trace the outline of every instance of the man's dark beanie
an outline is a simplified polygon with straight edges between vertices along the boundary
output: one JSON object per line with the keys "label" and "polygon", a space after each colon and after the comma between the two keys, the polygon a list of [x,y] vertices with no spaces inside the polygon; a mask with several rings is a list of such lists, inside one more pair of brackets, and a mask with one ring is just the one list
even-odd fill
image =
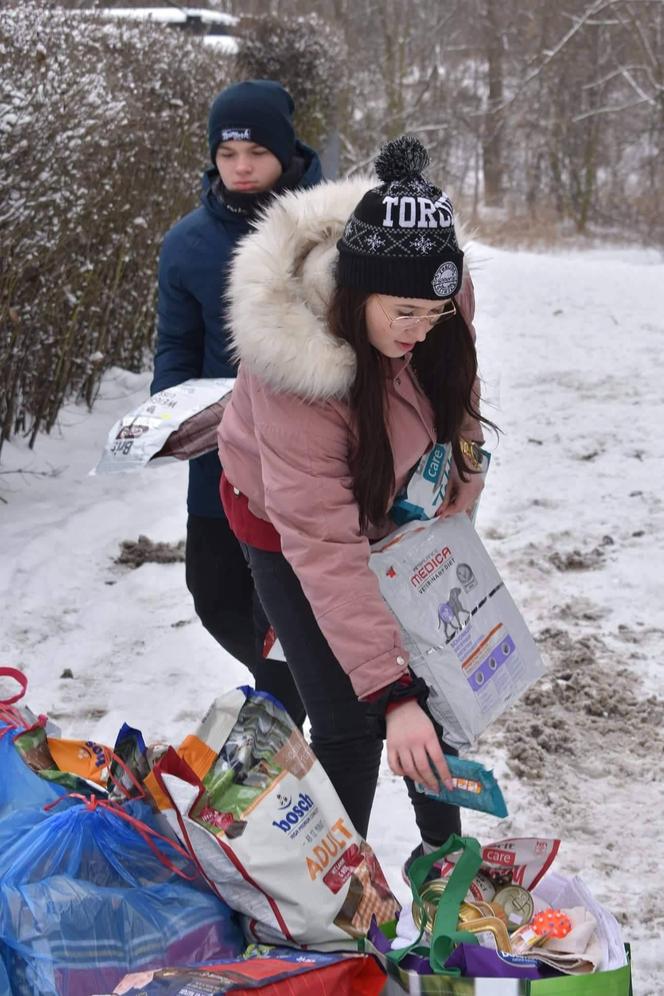
{"label": "man's dark beanie", "polygon": [[245,140],[265,147],[276,156],[285,171],[290,164],[295,150],[295,134],[292,121],[294,102],[287,90],[277,82],[269,80],[250,80],[232,85],[217,95],[210,108],[208,126],[208,137],[211,159],[214,165],[218,146],[223,142],[233,140]]}

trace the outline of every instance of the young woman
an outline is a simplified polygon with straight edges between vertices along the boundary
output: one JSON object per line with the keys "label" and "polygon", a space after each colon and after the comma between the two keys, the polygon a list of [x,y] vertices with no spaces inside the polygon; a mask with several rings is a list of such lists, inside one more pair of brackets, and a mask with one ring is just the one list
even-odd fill
{"label": "young woman", "polygon": [[437,788],[431,764],[443,781],[450,782],[441,744],[443,733],[426,714],[426,687],[410,674],[398,624],[382,598],[369,565],[370,543],[393,529],[388,513],[395,496],[422,455],[438,440],[452,440],[455,466],[451,496],[442,514],[465,511],[475,501],[483,483],[474,470],[474,444],[482,439],[472,322],[474,303],[472,284],[463,264],[449,199],[422,175],[429,156],[416,139],[404,137],[386,145],[375,163],[381,184],[370,189],[366,180],[346,180],[280,198],[238,250],[230,280],[231,335],[241,369],[219,432],[223,501],[230,525],[244,547],[262,604],[277,633],[311,721],[311,742],[359,832],[367,833],[385,734],[391,770],[405,776],[424,846],[432,849],[460,830],[459,811],[414,791],[413,778]]}

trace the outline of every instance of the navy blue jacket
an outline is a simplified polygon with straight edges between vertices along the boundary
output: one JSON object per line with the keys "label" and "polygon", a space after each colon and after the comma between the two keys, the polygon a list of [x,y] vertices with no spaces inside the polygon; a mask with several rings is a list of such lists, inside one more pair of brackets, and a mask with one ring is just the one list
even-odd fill
{"label": "navy blue jacket", "polygon": [[[159,264],[157,343],[151,394],[192,378],[236,377],[236,368],[231,360],[225,322],[224,294],[229,260],[236,244],[250,229],[250,221],[244,216],[231,211],[211,189],[218,173],[212,166],[203,177],[202,204],[184,217],[169,230],[164,239]],[[188,512],[193,515],[219,517],[224,515],[219,496],[220,463],[216,451],[190,461],[188,499]],[[322,179],[320,160],[313,150],[298,141],[295,152],[305,159],[305,170],[298,187],[312,187]]]}

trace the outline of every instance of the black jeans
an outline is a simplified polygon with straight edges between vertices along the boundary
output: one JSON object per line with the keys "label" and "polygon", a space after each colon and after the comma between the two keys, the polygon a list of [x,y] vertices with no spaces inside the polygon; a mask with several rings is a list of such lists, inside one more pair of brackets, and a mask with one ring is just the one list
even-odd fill
{"label": "black jeans", "polygon": [[269,624],[255,591],[251,575],[241,548],[226,519],[190,515],[187,524],[186,559],[186,584],[193,597],[195,609],[203,625],[220,645],[251,671],[256,689],[268,692],[280,700],[296,724],[301,727],[305,717],[304,706],[287,665],[281,661],[265,660],[262,656],[263,641]]}
{"label": "black jeans", "polygon": [[[243,546],[251,567],[255,585],[268,618],[277,632],[311,723],[311,743],[357,830],[366,837],[377,782],[383,743],[367,718],[368,705],[358,701],[349,679],[334,656],[318,625],[297,577],[283,555]],[[416,791],[411,779],[405,779],[422,839],[433,845],[443,844],[451,833],[460,833],[459,808],[429,798]],[[444,745],[445,753],[456,753],[452,747]]]}

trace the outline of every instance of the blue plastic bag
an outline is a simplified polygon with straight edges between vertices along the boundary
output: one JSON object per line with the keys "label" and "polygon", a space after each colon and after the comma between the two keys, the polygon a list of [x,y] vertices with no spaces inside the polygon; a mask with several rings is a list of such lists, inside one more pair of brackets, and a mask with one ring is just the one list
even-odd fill
{"label": "blue plastic bag", "polygon": [[6,965],[2,943],[0,943],[0,996],[11,996],[11,990]]}
{"label": "blue plastic bag", "polygon": [[[88,996],[93,992],[111,992],[119,980],[129,972],[180,964],[193,964],[236,956],[244,949],[244,940],[233,912],[206,888],[201,879],[186,881],[171,868],[193,876],[195,867],[165,842],[144,830],[145,838],[114,809],[79,804],[63,810],[58,807],[8,847],[0,849],[0,944],[7,948],[7,968],[14,996]],[[145,802],[130,802],[122,809],[158,835],[165,831],[160,819]]]}

